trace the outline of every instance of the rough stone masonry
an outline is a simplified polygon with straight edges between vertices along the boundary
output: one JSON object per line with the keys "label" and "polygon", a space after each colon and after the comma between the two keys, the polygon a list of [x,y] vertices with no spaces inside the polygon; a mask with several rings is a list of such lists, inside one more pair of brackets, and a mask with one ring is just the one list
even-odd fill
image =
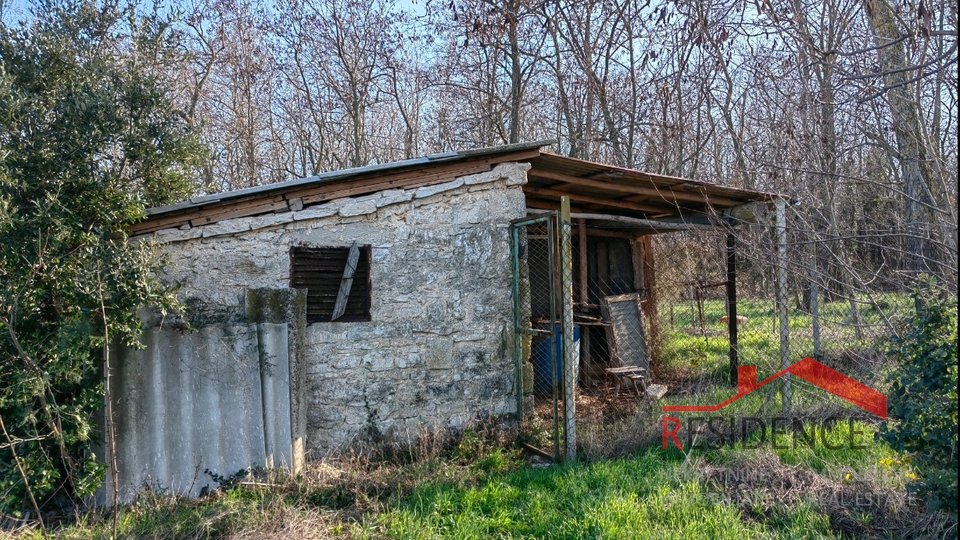
{"label": "rough stone masonry", "polygon": [[165,280],[179,285],[182,297],[225,312],[241,310],[246,289],[289,287],[291,246],[349,246],[354,242],[372,246],[371,287],[371,322],[313,322],[306,331],[307,385],[307,448],[313,457],[344,450],[351,444],[413,440],[425,430],[459,428],[480,417],[513,415],[515,410],[509,222],[527,214],[522,189],[529,164],[505,163],[488,172],[451,179],[447,182],[409,190],[389,190],[358,198],[344,198],[286,213],[229,220],[201,227],[160,231],[152,236],[169,256]]}

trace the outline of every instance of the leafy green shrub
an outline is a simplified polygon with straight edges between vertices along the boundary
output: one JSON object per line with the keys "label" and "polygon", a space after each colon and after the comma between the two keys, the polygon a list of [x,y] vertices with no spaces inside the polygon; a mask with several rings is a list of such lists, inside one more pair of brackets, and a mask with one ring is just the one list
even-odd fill
{"label": "leafy green shrub", "polygon": [[172,90],[150,69],[167,51],[166,26],[139,17],[135,10],[118,8],[116,3],[75,0],[42,0],[36,4],[36,20],[15,28],[0,23],[0,429],[0,514],[22,515],[61,505],[94,492],[103,477],[102,451],[97,452],[99,433],[95,422],[106,396],[103,374],[111,343],[136,344],[140,333],[139,307],[174,306],[173,296],[152,277],[157,261],[146,244],[127,242],[127,226],[144,218],[144,207],[169,203],[193,192],[192,175],[204,154],[195,132],[171,100]]}
{"label": "leafy green shrub", "polygon": [[927,282],[915,295],[917,315],[906,334],[893,340],[890,351],[898,366],[890,375],[892,385],[889,394],[889,415],[895,421],[884,424],[881,434],[894,448],[911,453],[920,477],[914,487],[927,500],[929,509],[943,508],[957,513],[957,481],[958,393],[957,319],[956,300],[936,292],[937,288],[933,282]]}

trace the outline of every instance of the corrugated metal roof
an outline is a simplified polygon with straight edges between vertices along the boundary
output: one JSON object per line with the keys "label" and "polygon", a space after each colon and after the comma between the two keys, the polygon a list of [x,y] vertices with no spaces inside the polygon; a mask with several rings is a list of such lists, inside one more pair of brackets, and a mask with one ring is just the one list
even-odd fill
{"label": "corrugated metal roof", "polygon": [[767,204],[780,195],[657,174],[546,153],[540,149],[554,141],[539,141],[480,149],[432,154],[413,159],[328,172],[316,176],[193,198],[177,204],[149,209],[146,220],[131,227],[132,235],[143,234],[171,228],[201,226],[236,218],[293,210],[341,197],[355,197],[395,187],[421,186],[442,181],[449,175],[470,174],[487,170],[497,163],[508,161],[528,162],[531,166],[523,189],[528,210],[557,210],[562,196],[570,197],[572,210],[581,214],[619,216],[643,220],[680,221],[698,220],[710,225],[717,222],[716,216],[726,215],[750,203]]}
{"label": "corrugated metal roof", "polygon": [[555,171],[571,176],[602,181],[611,185],[623,184],[638,186],[646,186],[663,190],[665,194],[675,191],[679,193],[686,192],[704,193],[718,198],[725,197],[741,203],[762,200],[772,200],[780,196],[775,193],[734,187],[716,183],[648,172],[600,163],[545,152],[530,161],[536,170]]}
{"label": "corrugated metal roof", "polygon": [[420,157],[406,160],[327,172],[314,176],[219,193],[195,197],[176,204],[146,209],[147,216],[152,217],[251,196],[282,192],[298,187],[310,186],[357,176],[364,176],[377,173],[392,172],[426,165],[451,162],[476,157],[491,157],[496,155],[528,150],[535,150],[555,143],[552,139],[527,143],[522,143],[460,151],[452,151],[430,154]]}
{"label": "corrugated metal roof", "polygon": [[760,191],[737,188],[683,178],[656,174],[542,152],[530,160],[531,168],[527,173],[528,181],[524,188],[528,209],[557,210],[562,196],[570,197],[572,211],[579,214],[622,216],[640,220],[683,221],[697,220],[709,224],[717,221],[716,217],[731,209],[752,203],[764,203],[774,200],[778,195]]}

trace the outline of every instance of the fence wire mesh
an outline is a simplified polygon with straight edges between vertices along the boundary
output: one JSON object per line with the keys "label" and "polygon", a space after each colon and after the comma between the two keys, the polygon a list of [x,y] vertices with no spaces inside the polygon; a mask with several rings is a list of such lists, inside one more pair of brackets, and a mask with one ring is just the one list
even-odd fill
{"label": "fence wire mesh", "polygon": [[[884,350],[915,313],[910,288],[913,282],[869,245],[816,236],[806,227],[787,221],[786,233],[778,236],[772,215],[749,226],[701,228],[655,234],[574,219],[570,236],[572,250],[569,260],[561,259],[556,214],[530,220],[514,228],[519,363],[521,430],[526,441],[560,458],[564,442],[563,355],[563,302],[572,301],[573,322],[572,337],[578,451],[589,458],[618,455],[658,441],[661,404],[714,405],[735,393],[737,366],[755,366],[761,380],[808,356],[866,384],[882,388]],[[794,376],[790,384],[790,414],[795,417],[859,414],[853,406]],[[774,417],[784,413],[784,379],[726,413]]]}
{"label": "fence wire mesh", "polygon": [[519,404],[521,411],[520,427],[522,440],[533,447],[543,450],[557,460],[561,457],[563,433],[563,397],[562,327],[560,285],[558,277],[559,252],[557,238],[557,223],[553,214],[538,219],[515,224],[513,228],[515,291],[518,295],[516,329],[520,354],[518,364],[522,390]]}
{"label": "fence wire mesh", "polygon": [[[736,369],[731,366],[731,326],[736,326],[735,347],[738,365],[754,365],[761,380],[808,356],[866,383],[879,385],[883,350],[913,313],[908,280],[869,277],[863,253],[848,252],[846,264],[839,261],[837,251],[804,234],[802,228],[787,228],[782,269],[778,267],[777,244],[772,221],[737,228],[693,229],[680,232],[641,235],[602,229],[574,220],[572,235],[572,272],[575,348],[578,353],[577,433],[581,452],[588,457],[616,455],[659,440],[659,410],[662,403],[716,404],[733,395]],[[791,415],[858,414],[850,405],[793,376]],[[530,241],[532,327],[549,326],[548,271],[533,272],[534,266],[547,267],[542,261],[550,245]],[[737,412],[769,417],[783,413],[782,384],[774,384]],[[534,380],[547,381],[546,336],[532,340]],[[540,392],[534,407],[537,422],[557,420],[562,429],[562,389],[555,417],[546,408],[553,398]],[[781,272],[784,280],[783,294],[784,320],[778,307],[777,282]],[[735,325],[730,322],[731,294],[735,292]],[[666,386],[665,398],[649,390]],[[730,249],[735,250],[734,268],[731,264]],[[555,298],[553,310],[559,309],[560,298]],[[640,326],[630,327],[631,316]]]}

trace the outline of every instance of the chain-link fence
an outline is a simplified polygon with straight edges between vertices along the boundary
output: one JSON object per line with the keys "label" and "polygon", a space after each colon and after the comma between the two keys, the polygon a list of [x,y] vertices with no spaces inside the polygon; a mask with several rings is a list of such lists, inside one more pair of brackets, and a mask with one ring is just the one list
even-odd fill
{"label": "chain-link fence", "polygon": [[519,404],[521,411],[521,438],[529,447],[537,449],[556,459],[561,458],[563,430],[562,417],[563,375],[562,302],[558,272],[560,261],[556,215],[550,214],[538,218],[515,223],[512,229],[514,249],[514,283],[519,377],[522,391]]}
{"label": "chain-link fence", "polygon": [[[570,260],[561,260],[557,223],[553,217],[525,224],[515,231],[518,248],[517,266],[522,352],[519,372],[523,380],[523,430],[528,440],[559,457],[563,439],[563,268],[568,268],[573,320],[572,338],[576,383],[576,430],[582,451],[589,455],[613,455],[656,440],[660,405],[664,403],[717,404],[735,393],[736,365],[756,366],[759,378],[765,378],[808,356],[867,384],[879,385],[884,348],[914,313],[908,281],[893,273],[868,272],[877,262],[860,260],[864,253],[805,234],[802,227],[789,227],[779,239],[773,221],[738,227],[692,227],[686,230],[657,234],[574,219],[570,236],[572,251]],[[822,414],[851,406],[793,376],[791,414]],[[770,385],[754,403],[757,414],[775,415],[783,412],[782,384]]]}
{"label": "chain-link fence", "polygon": [[[651,243],[656,272],[657,321],[650,326],[657,342],[654,363],[673,389],[672,394],[689,393],[697,402],[714,400],[721,387],[735,383],[731,361],[731,347],[739,365],[756,365],[760,379],[772,375],[784,367],[809,356],[867,383],[878,383],[883,348],[914,312],[907,281],[865,277],[847,267],[845,279],[837,279],[838,266],[822,248],[818,258],[813,254],[816,243],[805,236],[802,229],[789,227],[780,253],[772,224],[764,223],[732,229],[696,230],[654,236]],[[798,401],[793,406],[820,405],[843,406],[840,402],[795,376],[791,381]],[[783,280],[782,311],[778,301],[778,278]],[[825,265],[832,268],[828,273],[821,270]]]}

